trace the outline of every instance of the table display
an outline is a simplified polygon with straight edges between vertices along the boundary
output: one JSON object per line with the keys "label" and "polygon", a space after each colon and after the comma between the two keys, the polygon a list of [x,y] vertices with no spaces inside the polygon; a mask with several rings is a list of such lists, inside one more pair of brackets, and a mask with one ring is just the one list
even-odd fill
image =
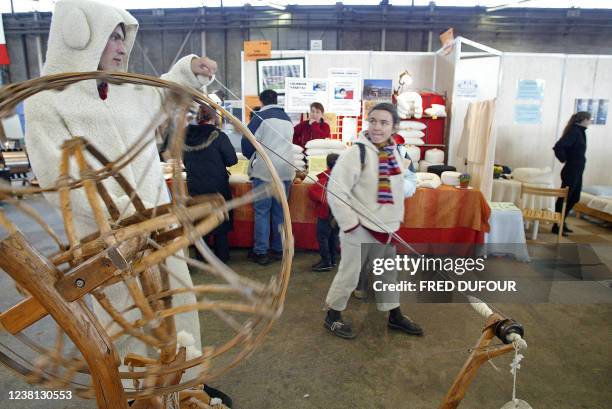
{"label": "table display", "polygon": [[[418,189],[414,196],[405,200],[405,216],[399,232],[400,236],[409,243],[484,243],[484,233],[489,231],[490,208],[480,191],[473,189],[459,189],[449,186],[442,186],[437,189]],[[290,191],[289,204],[296,249],[318,250],[318,243],[316,237],[316,219],[313,202],[308,198],[308,184],[293,184]],[[253,219],[254,215],[252,206],[244,206],[234,210],[234,229],[229,235],[230,245],[234,247],[251,247],[253,243]],[[250,183],[231,184],[233,197],[241,196],[251,189]]]}
{"label": "table display", "polygon": [[513,203],[505,202],[490,202],[491,216],[489,221],[490,227],[490,231],[485,234],[485,249],[486,254],[495,255],[510,255],[514,256],[516,260],[528,262],[530,258],[527,250],[525,233],[523,226],[523,218],[521,210]]}

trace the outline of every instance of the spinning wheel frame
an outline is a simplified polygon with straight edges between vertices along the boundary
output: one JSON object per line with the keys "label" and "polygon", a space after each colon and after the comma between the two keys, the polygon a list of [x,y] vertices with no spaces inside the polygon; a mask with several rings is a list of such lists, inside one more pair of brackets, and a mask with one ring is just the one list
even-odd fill
{"label": "spinning wheel frame", "polygon": [[[143,371],[117,372],[121,379],[139,379],[146,383],[154,376],[179,376],[176,384],[154,383],[132,392],[119,391],[124,398],[149,399],[186,389],[225,373],[253,350],[263,339],[280,313],[288,285],[293,248],[289,211],[281,182],[266,154],[246,127],[223,108],[198,91],[162,79],[128,73],[87,72],[58,74],[0,88],[0,116],[7,113],[19,102],[39,92],[60,89],[80,81],[97,79],[113,83],[127,83],[165,88],[167,93],[163,107],[167,113],[168,104],[178,103],[184,114],[191,103],[206,104],[218,110],[251,141],[271,172],[273,191],[280,199],[285,217],[283,259],[279,275],[266,286],[239,276],[214,257],[200,237],[215,228],[229,210],[257,197],[257,192],[248,198],[239,198],[223,205],[210,198],[209,205],[187,198],[180,168],[175,161],[172,187],[173,203],[146,210],[135,191],[119,172],[153,141],[143,137],[113,162],[108,160],[83,138],[72,139],[64,146],[59,183],[49,188],[16,188],[0,185],[0,198],[27,194],[59,191],[69,245],[64,245],[43,220],[25,206],[19,205],[22,210],[34,218],[53,238],[61,251],[50,257],[47,267],[57,280],[55,286],[67,303],[79,302],[84,295],[91,293],[104,303],[97,288],[126,280],[135,303],[122,311],[107,309],[123,329],[109,337],[109,341],[127,335],[134,336],[138,329],[151,323],[151,319],[173,324],[172,317],[187,311],[214,310],[218,315],[233,310],[257,314],[255,318],[242,326],[234,337],[216,349],[205,348],[201,357],[180,361],[181,352],[174,354],[176,339],[168,341],[163,335],[164,331],[151,335],[144,335],[144,343],[162,349],[162,361]],[[171,289],[167,281],[142,291],[132,280],[151,273],[150,269],[170,257],[193,242],[210,264],[209,271],[218,270],[229,284],[211,284]],[[99,229],[98,233],[79,239],[71,228],[70,190],[84,188]],[[208,302],[170,307],[167,298],[190,290],[193,294],[221,293],[239,293],[249,300],[251,304]],[[243,344],[244,348],[223,368],[204,373],[190,381],[180,383],[180,374],[186,369],[198,366],[210,366],[211,360]],[[121,211],[112,201],[101,181],[113,177],[129,197],[136,214],[120,221]],[[110,261],[109,272],[98,282],[87,281],[88,287],[75,288],[75,272],[88,263],[104,263]],[[57,366],[62,365],[72,372],[88,373],[93,369],[82,360],[64,357],[52,351],[46,357]],[[117,274],[117,266],[112,265],[118,253],[124,261],[142,250],[144,246],[149,246],[149,252]],[[172,147],[173,157],[182,157],[184,129],[177,126]],[[0,354],[0,361],[28,377],[34,373],[5,354]],[[137,325],[117,321],[127,312],[135,308],[141,311],[143,317]],[[72,154],[81,169],[81,177],[75,180],[68,177],[69,159]],[[0,222],[10,233],[10,237],[19,239],[19,230],[0,212]],[[84,156],[85,150],[103,165],[99,170],[92,170]],[[37,320],[33,319],[9,330],[24,339],[20,331]],[[91,391],[76,387],[76,393],[91,397]],[[25,278],[20,284],[32,293],[31,283]],[[101,400],[104,394],[97,389],[99,407],[108,407]],[[158,229],[176,224],[180,226],[159,234]],[[58,268],[67,261],[73,269],[65,272]],[[148,135],[154,129],[152,122],[142,134]],[[155,231],[163,244],[159,245],[151,236]],[[111,221],[105,215],[99,199],[105,204]],[[37,298],[21,302],[36,306]],[[151,303],[156,303],[161,309],[154,311],[150,310]],[[44,380],[45,367],[37,373]],[[39,346],[38,351],[51,351]],[[69,378],[65,384],[74,386]],[[56,343],[62,344],[63,334]],[[92,256],[102,250],[102,256]],[[101,335],[106,331],[99,328]],[[6,271],[6,264],[0,263]]]}

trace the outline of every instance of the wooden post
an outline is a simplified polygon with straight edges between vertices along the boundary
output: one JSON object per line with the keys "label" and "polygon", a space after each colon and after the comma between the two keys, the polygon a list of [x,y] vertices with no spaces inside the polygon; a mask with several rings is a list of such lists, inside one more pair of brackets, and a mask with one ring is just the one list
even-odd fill
{"label": "wooden post", "polygon": [[128,409],[127,402],[118,372],[119,359],[103,328],[81,300],[72,302],[66,302],[54,286],[54,282],[61,276],[61,272],[32,247],[20,232],[15,232],[0,243],[0,267],[5,271],[19,284],[28,290],[43,306],[72,340],[82,353],[91,373],[99,409]]}
{"label": "wooden post", "polygon": [[478,370],[482,364],[491,359],[503,354],[514,350],[514,346],[511,344],[501,346],[492,350],[486,350],[495,335],[494,329],[496,324],[504,318],[497,314],[491,314],[488,319],[485,327],[473,351],[466,361],[463,366],[446,395],[439,409],[454,409],[458,407],[465,395]]}

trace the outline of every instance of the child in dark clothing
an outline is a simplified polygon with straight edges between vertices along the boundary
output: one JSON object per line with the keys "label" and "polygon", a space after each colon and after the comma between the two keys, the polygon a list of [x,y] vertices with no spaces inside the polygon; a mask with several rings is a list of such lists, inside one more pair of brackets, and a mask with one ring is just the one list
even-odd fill
{"label": "child in dark clothing", "polygon": [[319,251],[321,258],[319,262],[312,266],[313,272],[330,271],[337,263],[339,244],[339,228],[329,208],[327,200],[327,185],[331,171],[339,155],[337,154],[330,154],[326,156],[327,170],[317,175],[318,183],[313,184],[309,189],[309,196],[316,204],[317,226],[317,237],[319,245]]}

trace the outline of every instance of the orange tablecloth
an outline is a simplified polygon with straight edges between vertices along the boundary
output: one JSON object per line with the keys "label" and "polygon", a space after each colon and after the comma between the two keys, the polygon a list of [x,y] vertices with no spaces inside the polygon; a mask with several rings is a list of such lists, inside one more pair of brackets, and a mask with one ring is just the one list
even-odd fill
{"label": "orange tablecloth", "polygon": [[[414,243],[483,243],[484,233],[489,231],[489,223],[490,209],[481,192],[475,189],[459,189],[448,186],[442,186],[437,189],[418,189],[414,196],[405,200],[405,215],[399,234],[404,240]],[[316,219],[313,202],[308,198],[308,188],[311,184],[292,184],[289,202],[292,225],[296,248],[317,250],[318,246],[316,238]],[[229,237],[231,247],[251,247],[253,243],[253,206],[244,206],[234,211],[234,228]],[[251,187],[249,183],[231,185],[234,197],[240,196],[249,191]]]}

